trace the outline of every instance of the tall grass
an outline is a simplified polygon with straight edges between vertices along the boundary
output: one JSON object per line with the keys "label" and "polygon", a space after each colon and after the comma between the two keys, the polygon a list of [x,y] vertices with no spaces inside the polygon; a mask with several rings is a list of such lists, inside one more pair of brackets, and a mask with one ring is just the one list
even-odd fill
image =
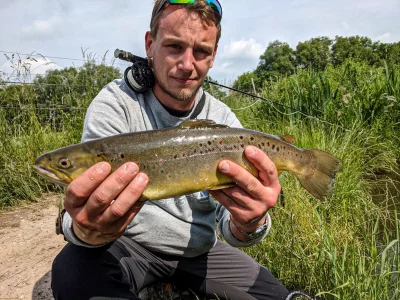
{"label": "tall grass", "polygon": [[6,113],[5,109],[0,108],[0,208],[12,205],[21,200],[34,200],[41,192],[52,190],[61,190],[60,188],[47,182],[36,175],[32,168],[36,157],[44,152],[65,146],[70,144],[79,142],[79,136],[81,132],[81,126],[78,126],[83,123],[83,112],[71,114],[65,116],[67,120],[63,125],[61,130],[55,131],[51,123],[44,125],[40,124],[35,113],[35,108],[31,106],[24,106],[20,111],[17,118],[10,120],[6,118]]}
{"label": "tall grass", "polygon": [[[276,114],[282,108],[263,102],[254,104],[254,100],[231,95],[224,101],[234,109],[244,126],[276,135],[289,134],[293,135],[297,146],[304,148],[316,148],[330,152],[342,160],[343,171],[337,174],[335,192],[332,197],[321,203],[308,194],[293,176],[286,174],[281,174],[280,181],[285,193],[285,206],[279,205],[271,211],[273,227],[268,237],[260,244],[244,250],[267,267],[286,285],[291,288],[302,288],[324,299],[400,299],[398,273],[400,269],[399,234],[400,229],[396,211],[393,206],[400,208],[399,199],[386,190],[386,198],[378,203],[372,199],[374,192],[381,183],[375,180],[378,174],[395,174],[398,170],[399,144],[392,132],[393,127],[384,132],[378,118],[370,122],[359,117],[353,116],[353,122],[340,123],[336,122],[339,126],[332,125],[323,121],[294,114]],[[295,106],[299,104],[299,88],[290,89],[286,81],[299,82],[296,76],[275,84],[285,86],[284,100],[298,99],[288,105]],[[313,114],[319,114],[309,98],[303,97],[303,105],[310,104],[307,108],[298,108]],[[312,79],[313,73],[302,74]],[[326,93],[332,97],[330,87]],[[272,92],[264,89],[265,95]],[[320,90],[317,94],[321,95],[325,92]],[[324,114],[328,113],[329,103]],[[342,125],[348,126],[345,130]]]}
{"label": "tall grass", "polygon": [[[400,129],[400,66],[388,66],[377,68],[358,62],[348,61],[339,67],[328,66],[325,71],[319,71],[299,69],[294,75],[264,82],[260,91],[261,95],[268,99],[274,100],[285,106],[275,105],[265,105],[257,115],[264,114],[266,119],[286,120],[286,115],[290,115],[292,120],[296,120],[305,116],[294,112],[299,111],[326,121],[351,129],[356,121],[364,126],[372,126],[381,130],[381,134],[388,137],[398,136]],[[235,93],[230,97],[236,97]]]}

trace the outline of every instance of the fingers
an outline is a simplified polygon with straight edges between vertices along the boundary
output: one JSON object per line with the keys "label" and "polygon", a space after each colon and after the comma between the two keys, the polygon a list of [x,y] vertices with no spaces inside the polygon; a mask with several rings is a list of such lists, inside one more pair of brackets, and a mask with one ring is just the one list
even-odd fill
{"label": "fingers", "polygon": [[144,203],[143,201],[138,201],[148,183],[148,179],[147,174],[139,173],[119,195],[113,203],[107,207],[103,214],[103,218],[109,222],[114,222],[122,218],[126,215],[132,216],[132,218],[137,214]]}
{"label": "fingers", "polygon": [[234,182],[248,193],[255,198],[259,199],[263,197],[264,189],[263,191],[264,185],[258,179],[249,172],[239,165],[230,161],[224,160],[219,165],[219,170],[226,175],[233,179]]}
{"label": "fingers", "polygon": [[278,173],[275,165],[273,162],[264,152],[257,148],[252,146],[248,146],[250,147],[246,147],[245,152],[246,158],[258,169],[259,173],[259,178],[263,184],[263,185],[267,186],[271,186],[279,184],[278,179]]}
{"label": "fingers", "polygon": [[65,194],[66,197],[64,203],[65,208],[69,211],[82,206],[93,192],[107,177],[111,171],[111,167],[108,163],[104,162],[100,162],[87,170],[80,176],[70,183],[67,188]]}
{"label": "fingers", "polygon": [[105,180],[101,183],[98,187],[90,196],[86,204],[86,208],[87,212],[89,218],[94,218],[110,207],[111,202],[116,199],[121,192],[127,187],[136,176],[139,170],[137,165],[131,162],[128,162],[123,165],[114,172]]}

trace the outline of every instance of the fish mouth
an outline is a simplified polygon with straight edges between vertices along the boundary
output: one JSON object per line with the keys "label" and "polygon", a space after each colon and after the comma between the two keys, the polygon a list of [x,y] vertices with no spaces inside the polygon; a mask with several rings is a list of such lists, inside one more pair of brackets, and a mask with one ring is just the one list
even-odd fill
{"label": "fish mouth", "polygon": [[52,182],[55,183],[63,185],[68,185],[68,182],[56,175],[56,174],[41,166],[35,166],[34,169],[39,175]]}

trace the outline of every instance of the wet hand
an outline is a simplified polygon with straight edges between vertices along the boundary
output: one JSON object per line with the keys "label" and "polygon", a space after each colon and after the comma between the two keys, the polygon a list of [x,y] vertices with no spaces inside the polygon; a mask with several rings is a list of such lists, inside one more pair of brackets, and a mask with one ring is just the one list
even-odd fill
{"label": "wet hand", "polygon": [[76,236],[81,240],[89,244],[96,245],[103,244],[117,239],[124,233],[125,229],[145,203],[139,200],[148,182],[148,178],[146,174],[140,173],[137,165],[131,162],[126,163],[110,175],[111,169],[110,163],[102,162],[93,166],[69,184],[65,193],[64,207],[73,219],[73,230]]}
{"label": "wet hand", "polygon": [[268,210],[276,205],[281,188],[278,179],[278,173],[274,163],[270,160],[266,154],[257,148],[249,145],[245,150],[245,154],[248,160],[255,166],[258,171],[258,177],[256,177],[240,166],[228,160],[221,161],[219,165],[219,170],[226,175],[233,179],[237,186],[220,190],[210,191],[210,194],[226,208],[231,214],[231,232],[238,238],[245,241],[247,237],[240,233],[235,226],[240,228],[243,232],[253,232],[265,222],[266,214]]}

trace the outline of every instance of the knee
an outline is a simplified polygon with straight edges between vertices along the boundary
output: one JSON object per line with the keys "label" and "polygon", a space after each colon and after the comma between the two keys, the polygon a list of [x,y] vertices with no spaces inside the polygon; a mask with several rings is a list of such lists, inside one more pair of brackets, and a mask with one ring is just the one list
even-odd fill
{"label": "knee", "polygon": [[69,243],[63,249],[55,258],[52,265],[52,281],[51,285],[55,299],[84,299],[80,296],[84,295],[91,283],[89,283],[97,280],[102,274],[99,269],[101,258],[96,252],[96,250],[77,246]]}

